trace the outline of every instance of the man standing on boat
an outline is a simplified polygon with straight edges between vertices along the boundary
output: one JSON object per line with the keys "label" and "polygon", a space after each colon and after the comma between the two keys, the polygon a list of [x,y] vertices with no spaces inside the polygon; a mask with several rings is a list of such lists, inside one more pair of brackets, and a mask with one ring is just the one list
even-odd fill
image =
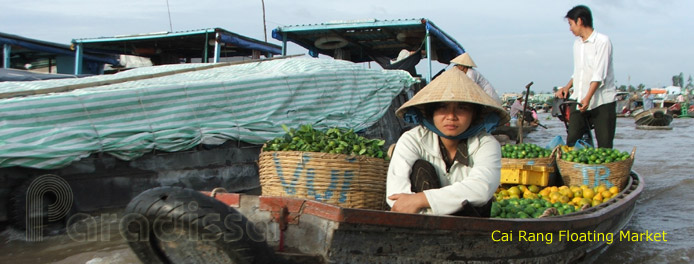
{"label": "man standing on boat", "polygon": [[577,37],[573,46],[574,68],[572,77],[565,87],[558,90],[555,94],[558,98],[566,98],[569,94],[569,89],[574,88],[570,98],[579,102],[581,106],[573,106],[570,113],[567,145],[572,146],[582,137],[585,131],[590,129],[591,124],[594,125],[598,147],[612,148],[616,125],[616,104],[615,100],[616,88],[614,82],[612,51],[612,45],[609,37],[594,30],[591,11],[587,6],[579,5],[568,11],[565,17],[568,21],[571,32]]}
{"label": "man standing on boat", "polygon": [[471,79],[478,85],[489,95],[494,99],[495,99],[501,106],[502,102],[495,89],[485,77],[480,73],[476,70],[472,68],[477,66],[476,65],[467,52],[462,54],[451,60],[451,64],[455,67],[462,71]]}
{"label": "man standing on boat", "polygon": [[510,114],[511,118],[510,125],[512,126],[516,126],[518,121],[518,117],[521,116],[520,113],[523,113],[523,108],[524,108],[522,104],[523,99],[520,95],[514,102],[511,107],[510,110]]}
{"label": "man standing on boat", "polygon": [[646,111],[652,109],[654,106],[653,102],[654,98],[654,96],[651,92],[651,88],[647,88],[643,96],[643,110]]}

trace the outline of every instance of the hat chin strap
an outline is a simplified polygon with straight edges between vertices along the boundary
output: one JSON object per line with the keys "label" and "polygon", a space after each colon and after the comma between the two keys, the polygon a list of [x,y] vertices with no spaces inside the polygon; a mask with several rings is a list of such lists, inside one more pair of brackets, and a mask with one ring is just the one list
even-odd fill
{"label": "hat chin strap", "polygon": [[481,123],[474,126],[470,127],[460,134],[456,136],[448,136],[444,134],[429,120],[423,117],[423,114],[417,108],[411,108],[407,110],[404,119],[408,122],[415,124],[421,124],[439,136],[447,139],[454,140],[459,140],[466,139],[477,134],[484,129],[488,133],[494,131],[498,124],[500,117],[495,113],[491,113],[487,114]]}

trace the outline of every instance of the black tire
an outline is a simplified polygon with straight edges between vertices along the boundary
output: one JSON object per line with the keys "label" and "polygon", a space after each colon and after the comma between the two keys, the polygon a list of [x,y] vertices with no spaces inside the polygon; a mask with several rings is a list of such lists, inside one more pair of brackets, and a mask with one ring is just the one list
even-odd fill
{"label": "black tire", "polygon": [[120,224],[120,231],[133,251],[143,263],[280,263],[273,251],[264,241],[265,237],[257,231],[251,222],[239,212],[217,200],[194,190],[175,187],[158,187],[144,192],[132,199],[125,209],[125,215]]}

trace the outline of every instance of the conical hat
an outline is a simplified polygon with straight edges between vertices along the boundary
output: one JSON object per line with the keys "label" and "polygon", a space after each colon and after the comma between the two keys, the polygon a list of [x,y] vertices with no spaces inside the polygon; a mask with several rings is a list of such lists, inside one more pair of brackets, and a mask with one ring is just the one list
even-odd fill
{"label": "conical hat", "polygon": [[474,82],[462,71],[456,68],[450,68],[432,81],[405,103],[396,111],[396,115],[403,117],[408,107],[419,107],[421,110],[427,104],[437,102],[464,102],[482,105],[484,109],[480,114],[485,115],[490,112],[496,112],[500,119],[498,124],[503,125],[510,120],[510,116],[497,101],[490,96],[478,85]]}
{"label": "conical hat", "polygon": [[470,67],[477,67],[476,65],[467,52],[458,56],[452,60],[451,61],[452,64],[457,64]]}

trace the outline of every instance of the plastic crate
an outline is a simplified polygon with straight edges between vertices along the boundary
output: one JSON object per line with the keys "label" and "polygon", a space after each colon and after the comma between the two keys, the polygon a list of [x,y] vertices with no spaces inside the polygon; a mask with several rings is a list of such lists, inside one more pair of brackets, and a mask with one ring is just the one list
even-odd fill
{"label": "plastic crate", "polygon": [[549,182],[549,177],[552,172],[554,172],[554,167],[531,165],[524,165],[516,164],[514,165],[510,165],[502,166],[501,171],[501,184],[517,184],[530,185],[547,186]]}

